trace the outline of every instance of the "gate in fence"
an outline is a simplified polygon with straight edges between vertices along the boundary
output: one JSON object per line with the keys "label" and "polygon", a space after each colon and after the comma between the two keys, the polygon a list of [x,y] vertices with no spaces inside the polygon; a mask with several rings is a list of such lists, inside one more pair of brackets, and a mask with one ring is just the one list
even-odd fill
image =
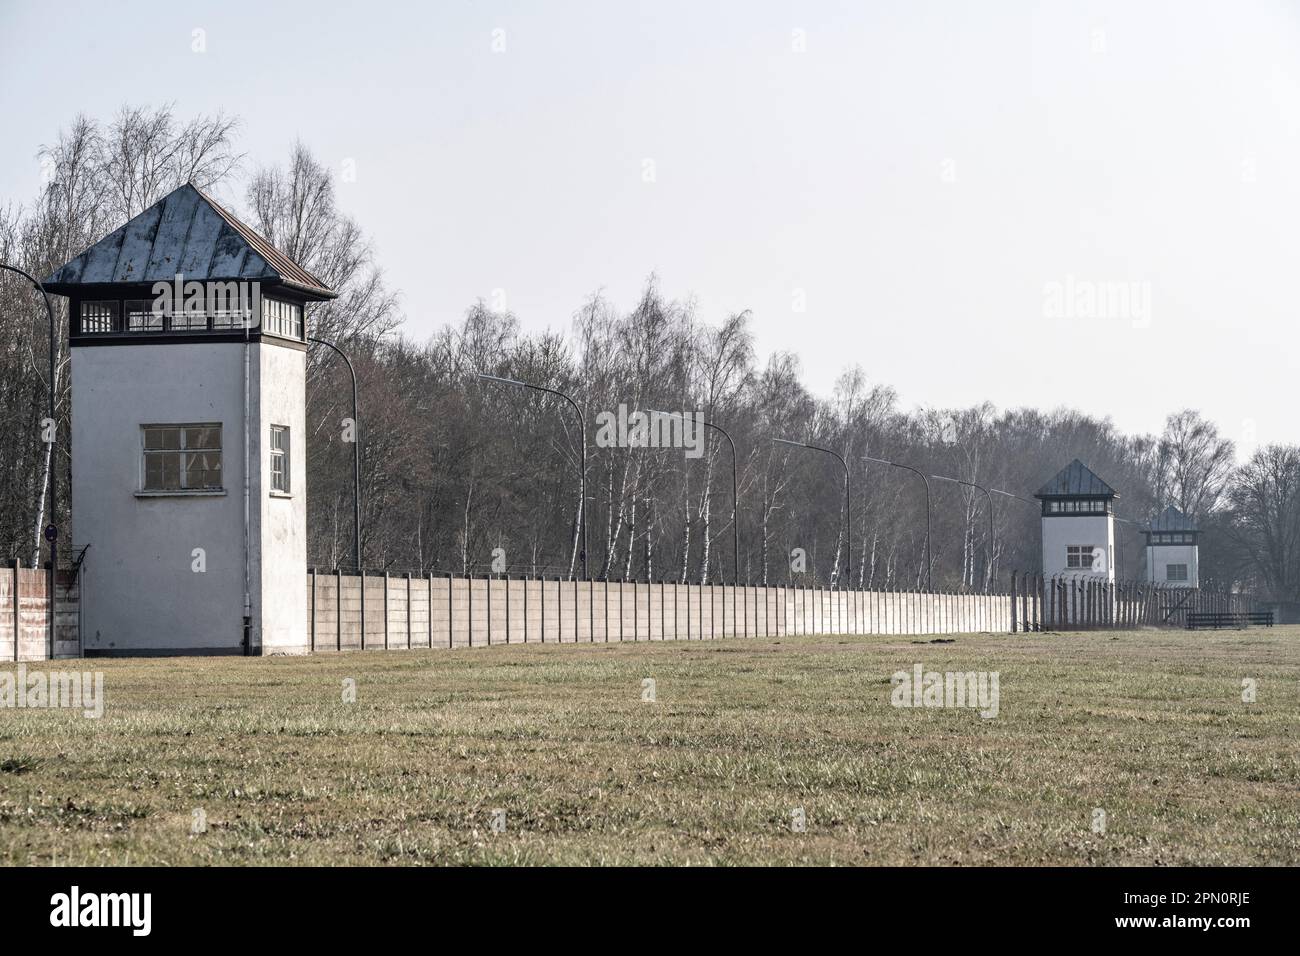
{"label": "gate in fence", "polygon": [[1188,624],[1188,615],[1203,614],[1247,615],[1261,610],[1262,603],[1251,594],[1128,581],[1117,582],[1079,575],[1045,576],[1029,574],[1013,574],[1011,583],[1012,631],[1028,631],[1108,628],[1120,629],[1147,626],[1183,628]]}

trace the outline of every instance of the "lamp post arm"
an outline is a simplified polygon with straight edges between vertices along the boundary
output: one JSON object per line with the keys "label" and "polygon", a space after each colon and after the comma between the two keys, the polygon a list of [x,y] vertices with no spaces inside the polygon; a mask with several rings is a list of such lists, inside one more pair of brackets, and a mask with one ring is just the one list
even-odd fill
{"label": "lamp post arm", "polygon": [[722,434],[729,444],[732,455],[733,514],[733,584],[739,585],[739,563],[740,549],[739,535],[738,468],[738,459],[734,442],[729,434],[721,426],[705,421],[704,425]]}
{"label": "lamp post arm", "polygon": [[360,450],[358,390],[357,377],[353,366],[347,354],[332,342],[323,339],[307,336],[308,341],[328,347],[336,353],[344,362],[351,378],[353,419],[354,499],[354,554],[358,572],[364,567],[362,552],[360,513]]}
{"label": "lamp post arm", "polygon": [[846,557],[845,581],[851,584],[852,578],[852,567],[851,550],[852,528],[850,494],[850,469],[845,459],[838,453],[830,449],[817,446],[809,445],[808,447],[834,456],[842,465],[845,475],[845,535]]}
{"label": "lamp post arm", "polygon": [[583,578],[589,581],[586,494],[587,456],[587,445],[585,435],[585,427],[586,415],[584,409],[569,395],[561,391],[549,387],[507,378],[478,373],[478,379],[521,387],[557,396],[565,400],[573,409],[578,419],[580,430],[580,453],[581,457],[580,472],[580,497],[578,511],[582,543],[582,562]]}
{"label": "lamp post arm", "polygon": [[989,590],[993,566],[993,546],[995,529],[992,498],[989,490],[975,482],[947,476],[936,475],[930,476],[938,480],[947,481],[976,489],[985,495],[987,502],[989,529],[989,533],[987,549],[987,565],[985,591]]}
{"label": "lamp post arm", "polygon": [[931,502],[931,490],[928,477],[921,471],[911,466],[895,462],[891,462],[894,466],[908,471],[920,477],[924,483],[926,495],[926,546],[927,562],[926,569],[927,591],[932,590],[932,572],[933,562],[932,539]]}
{"label": "lamp post arm", "polygon": [[[23,269],[0,262],[0,269],[11,272],[27,280],[41,295],[47,312],[49,361],[48,376],[48,414],[53,432],[53,436],[48,448],[48,468],[47,472],[49,509],[49,522],[46,534],[49,548],[50,566],[48,578],[49,603],[48,642],[50,657],[53,657],[55,628],[56,584],[58,557],[57,526],[57,476],[58,462],[55,452],[57,440],[56,389],[55,379],[57,368],[56,337],[56,325],[54,311],[49,295],[40,281]],[[39,564],[40,532],[38,528],[36,550],[37,560]],[[15,655],[17,659],[18,636],[15,632],[14,643]],[[15,593],[15,607],[18,597]]]}
{"label": "lamp post arm", "polygon": [[928,477],[921,471],[911,466],[889,460],[867,456],[863,456],[865,460],[883,464],[906,470],[919,476],[924,483],[926,494],[926,555],[927,559],[926,570],[927,591],[932,590],[932,568],[933,562],[931,528],[931,490]]}
{"label": "lamp post arm", "polygon": [[835,457],[842,465],[845,475],[845,535],[846,557],[845,580],[851,582],[852,571],[851,548],[852,529],[850,495],[850,469],[844,458],[838,453],[831,449],[806,443],[795,442],[784,439],[774,438],[773,440],[779,443],[799,446],[824,453]]}

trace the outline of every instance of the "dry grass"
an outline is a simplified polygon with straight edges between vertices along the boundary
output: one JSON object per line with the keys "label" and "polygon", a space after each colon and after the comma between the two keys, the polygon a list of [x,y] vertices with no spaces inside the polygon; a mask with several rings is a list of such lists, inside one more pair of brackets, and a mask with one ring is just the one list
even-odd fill
{"label": "dry grass", "polygon": [[[9,864],[831,863],[850,864],[1300,864],[1300,628],[1215,633],[1149,632],[957,636],[951,644],[896,637],[835,637],[375,653],[295,659],[183,659],[85,662],[105,673],[108,712],[98,721],[65,711],[0,710],[0,861]],[[929,670],[999,671],[1000,716],[987,721],[971,710],[896,709],[890,705],[890,674],[919,662]],[[507,832],[491,833],[487,821],[495,808],[506,810]],[[642,677],[657,681],[657,703],[640,701]],[[1242,703],[1242,678],[1257,680],[1258,702]],[[192,810],[205,810],[208,832],[191,836]],[[1092,810],[1108,812],[1107,833],[1091,833]],[[356,679],[358,702],[342,703],[341,682]],[[791,833],[790,812],[805,809],[807,832]]]}

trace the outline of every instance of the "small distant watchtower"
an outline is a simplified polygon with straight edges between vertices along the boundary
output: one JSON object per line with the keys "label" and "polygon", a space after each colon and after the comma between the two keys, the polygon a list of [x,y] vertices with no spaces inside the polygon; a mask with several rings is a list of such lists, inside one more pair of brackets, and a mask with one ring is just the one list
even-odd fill
{"label": "small distant watchtower", "polygon": [[1114,562],[1115,544],[1113,501],[1119,497],[1116,491],[1076,458],[1034,494],[1042,502],[1042,551],[1044,576],[1085,577],[1113,582],[1115,578]]}
{"label": "small distant watchtower", "polygon": [[1147,578],[1150,583],[1179,587],[1199,588],[1199,530],[1194,521],[1171,504],[1145,529]]}
{"label": "small distant watchtower", "polygon": [[181,186],[44,279],[47,290],[70,298],[72,514],[74,552],[86,548],[82,570],[83,647],[86,654],[247,654],[306,651],[305,307],[336,295],[192,184]]}

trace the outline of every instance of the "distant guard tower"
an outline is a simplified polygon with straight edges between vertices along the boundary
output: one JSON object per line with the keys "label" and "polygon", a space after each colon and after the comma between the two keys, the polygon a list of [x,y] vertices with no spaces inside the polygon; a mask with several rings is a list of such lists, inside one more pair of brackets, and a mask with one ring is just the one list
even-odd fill
{"label": "distant guard tower", "polygon": [[1086,577],[1114,582],[1115,535],[1112,502],[1120,496],[1111,487],[1076,458],[1039,490],[1034,496],[1042,501],[1042,552],[1044,576]]}
{"label": "distant guard tower", "polygon": [[1199,531],[1195,523],[1177,508],[1170,505],[1145,529],[1147,578],[1150,583],[1176,587],[1199,588]]}
{"label": "distant guard tower", "polygon": [[305,451],[305,306],[336,295],[192,184],[177,189],[60,268],[44,282],[48,291],[70,297],[73,552],[86,548],[81,580],[84,647],[86,655],[229,654],[291,653],[307,651]]}

